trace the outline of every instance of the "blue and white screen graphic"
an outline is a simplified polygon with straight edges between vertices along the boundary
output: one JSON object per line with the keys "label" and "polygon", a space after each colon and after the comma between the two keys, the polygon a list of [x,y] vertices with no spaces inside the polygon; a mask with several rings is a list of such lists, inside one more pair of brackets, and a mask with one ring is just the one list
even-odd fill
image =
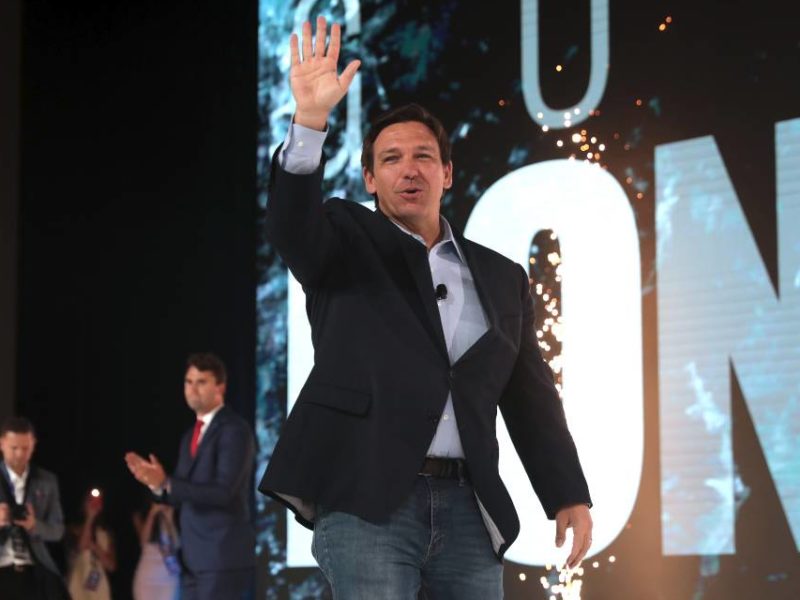
{"label": "blue and white screen graphic", "polygon": [[[423,3],[392,3],[375,0],[304,1],[259,0],[258,206],[266,207],[270,158],[286,135],[294,109],[289,83],[289,36],[320,14],[343,25],[341,66],[358,57],[363,63],[350,91],[328,120],[324,193],[373,206],[360,177],[361,139],[371,119],[390,107],[415,100],[444,120],[453,145],[454,183],[442,201],[442,214],[468,237],[524,265],[530,276],[541,351],[553,370],[595,504],[593,546],[580,571],[566,573],[559,567],[569,549],[554,549],[555,526],[545,517],[499,417],[500,471],[521,518],[521,534],[506,555],[505,598],[789,598],[800,587],[800,92],[787,82],[800,66],[797,33],[780,28],[752,3],[745,27],[750,36],[709,24],[732,15],[684,0],[667,9],[626,0],[557,3],[531,0],[484,6],[457,0]],[[258,260],[257,429],[260,477],[313,361],[303,292],[261,233]],[[310,553],[311,535],[280,504],[258,495],[258,546],[265,598],[327,598],[330,592]],[[702,52],[698,37],[740,54]]]}

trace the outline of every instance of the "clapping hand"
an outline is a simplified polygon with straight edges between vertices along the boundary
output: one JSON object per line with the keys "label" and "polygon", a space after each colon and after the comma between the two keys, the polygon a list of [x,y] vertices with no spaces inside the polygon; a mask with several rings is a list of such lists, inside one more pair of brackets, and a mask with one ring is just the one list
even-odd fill
{"label": "clapping hand", "polygon": [[128,452],[125,456],[125,460],[128,467],[131,472],[138,481],[152,488],[159,488],[163,486],[166,480],[166,474],[163,467],[155,455],[149,454],[149,460],[142,457],[134,452]]}

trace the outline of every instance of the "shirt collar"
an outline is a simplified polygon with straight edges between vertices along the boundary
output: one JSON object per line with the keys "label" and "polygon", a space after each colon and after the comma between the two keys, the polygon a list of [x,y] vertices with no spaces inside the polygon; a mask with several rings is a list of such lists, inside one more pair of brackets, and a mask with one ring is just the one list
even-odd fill
{"label": "shirt collar", "polygon": [[220,405],[208,413],[207,412],[204,416],[197,418],[204,423],[203,428],[207,428],[216,415],[223,407],[225,403],[221,403]]}
{"label": "shirt collar", "polygon": [[[444,217],[440,215],[440,224],[442,231],[442,235],[441,240],[434,245],[431,250],[444,245],[451,243],[455,250],[458,257],[462,263],[466,262],[461,249],[454,235],[451,227],[449,223]],[[424,246],[426,245],[424,239],[418,234],[412,232],[400,223],[390,219],[394,225],[398,227],[402,231],[419,242]]]}
{"label": "shirt collar", "polygon": [[16,472],[7,465],[5,465],[6,470],[9,476],[9,479],[13,486],[21,485],[25,485],[30,472],[30,465],[27,466],[22,476],[17,475]]}

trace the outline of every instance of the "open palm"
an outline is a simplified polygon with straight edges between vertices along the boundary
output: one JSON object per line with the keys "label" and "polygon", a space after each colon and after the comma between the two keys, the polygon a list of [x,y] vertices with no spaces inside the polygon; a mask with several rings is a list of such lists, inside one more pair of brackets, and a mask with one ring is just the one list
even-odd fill
{"label": "open palm", "polygon": [[325,121],[332,108],[345,96],[361,62],[357,60],[351,62],[340,75],[336,73],[341,41],[341,30],[338,24],[334,24],[331,29],[330,41],[326,53],[325,42],[327,35],[327,27],[324,17],[318,17],[315,48],[312,47],[312,36],[311,25],[307,22],[303,24],[302,60],[297,37],[294,33],[290,40],[291,59],[290,86],[297,105],[297,115]]}

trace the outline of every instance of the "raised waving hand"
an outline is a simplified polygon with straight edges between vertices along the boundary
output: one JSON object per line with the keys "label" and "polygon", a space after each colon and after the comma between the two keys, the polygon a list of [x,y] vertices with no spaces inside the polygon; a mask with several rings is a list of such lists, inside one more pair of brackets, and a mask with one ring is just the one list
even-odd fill
{"label": "raised waving hand", "polygon": [[325,130],[328,114],[345,95],[361,63],[358,59],[350,62],[341,74],[338,74],[337,65],[341,43],[341,27],[335,23],[331,27],[330,40],[326,50],[327,24],[325,18],[319,15],[316,22],[316,36],[312,36],[312,28],[310,22],[304,22],[302,30],[302,57],[297,34],[292,34],[290,38],[291,63],[290,76],[290,85],[296,104],[294,123],[319,130]]}

